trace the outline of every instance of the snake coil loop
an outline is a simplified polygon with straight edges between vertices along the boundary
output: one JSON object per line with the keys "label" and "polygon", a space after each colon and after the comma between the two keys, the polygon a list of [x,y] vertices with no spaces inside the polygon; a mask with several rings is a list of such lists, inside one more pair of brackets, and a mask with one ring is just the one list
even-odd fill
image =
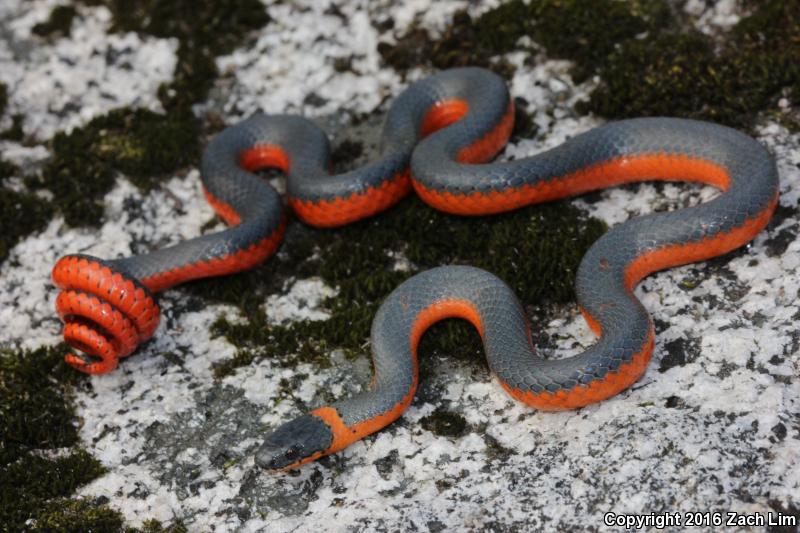
{"label": "snake coil loop", "polygon": [[79,370],[91,374],[107,373],[116,367],[119,359],[132,353],[138,345],[151,337],[159,324],[160,311],[149,290],[137,280],[114,269],[102,260],[82,254],[72,254],[60,258],[52,270],[52,281],[61,290],[56,301],[56,309],[65,326],[63,332],[64,339],[71,346],[86,355],[69,354],[64,358],[67,363]]}

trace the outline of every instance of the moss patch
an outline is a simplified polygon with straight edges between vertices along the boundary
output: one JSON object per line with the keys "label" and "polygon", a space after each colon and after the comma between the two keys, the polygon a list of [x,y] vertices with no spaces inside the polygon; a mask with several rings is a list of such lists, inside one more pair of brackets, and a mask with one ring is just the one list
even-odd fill
{"label": "moss patch", "polygon": [[[22,115],[15,115],[13,118],[13,124],[9,129],[0,133],[0,139],[5,140],[13,140],[17,141],[21,140],[24,134],[22,130]],[[8,98],[7,85],[0,83],[0,118],[2,118],[8,103]],[[6,171],[2,168],[0,168],[0,184]],[[1,161],[0,159],[0,165],[7,165],[9,164]]]}
{"label": "moss patch", "polygon": [[41,512],[36,518],[31,528],[34,531],[66,532],[89,531],[100,533],[109,533],[123,531],[123,522],[121,514],[103,505],[99,505],[87,499],[80,499],[70,500],[61,498],[51,501],[43,507]]}
{"label": "moss patch", "polygon": [[8,102],[8,98],[7,87],[4,83],[0,83],[0,117],[2,117]]}
{"label": "moss patch", "polygon": [[185,533],[189,530],[179,520],[177,523],[165,526],[160,521],[153,519],[144,521],[142,528],[138,529],[126,529],[126,533],[138,532],[145,533]]}
{"label": "moss patch", "polygon": [[62,499],[54,500],[46,504],[30,529],[34,531],[61,532],[65,533],[89,531],[93,533],[186,533],[187,529],[180,523],[165,526],[156,520],[149,520],[144,522],[142,528],[134,528],[124,527],[122,514],[108,507],[86,498],[72,499]]}
{"label": "moss patch", "polygon": [[173,82],[162,86],[159,91],[160,99],[167,110],[188,110],[192,105],[205,99],[218,73],[216,68],[215,57],[232,51],[241,44],[250,31],[261,28],[270,21],[265,6],[258,0],[235,0],[227,2],[216,0],[178,0],[166,2],[158,0],[84,0],[84,4],[105,5],[111,10],[113,17],[112,30],[125,32],[132,31],[164,38],[173,37],[179,39],[178,62]]}
{"label": "moss patch", "polygon": [[[656,25],[669,24],[672,19],[670,11],[660,0],[635,0],[631,2],[615,0],[603,0],[592,2],[577,0],[535,0],[527,4],[521,0],[514,0],[489,11],[474,21],[472,25],[477,36],[481,55],[505,53],[516,49],[518,40],[525,35],[535,43],[544,47],[551,57],[577,61],[572,75],[577,81],[581,81],[590,75],[596,67],[615,47],[617,43],[654,29]],[[607,24],[597,24],[600,20],[611,21]],[[458,43],[452,40],[451,47],[455,49]]]}
{"label": "moss patch", "polygon": [[[214,369],[218,378],[261,357],[279,356],[288,365],[295,365],[298,359],[327,366],[330,351],[338,347],[353,355],[363,353],[374,314],[381,301],[401,282],[419,271],[445,264],[467,264],[486,269],[504,279],[525,303],[559,303],[572,301],[574,278],[580,259],[588,248],[606,229],[600,221],[586,218],[577,210],[563,203],[530,207],[498,216],[475,218],[452,217],[432,210],[415,197],[410,197],[395,208],[376,217],[336,230],[309,230],[306,238],[288,237],[283,253],[250,272],[226,278],[197,282],[189,289],[209,299],[238,305],[248,320],[242,325],[220,318],[214,325],[215,333],[224,335],[239,348],[235,357]],[[300,279],[318,274],[327,284],[340,288],[338,295],[323,302],[333,316],[327,321],[299,321],[286,326],[269,325],[261,306],[267,295],[281,289],[274,282],[295,276]],[[438,328],[440,335],[425,335],[420,352],[440,351],[462,357],[473,357],[483,352],[478,336],[456,320]],[[394,270],[398,251],[413,264],[409,271]]]}
{"label": "moss patch", "polygon": [[44,228],[52,217],[53,210],[50,204],[32,194],[0,188],[0,227],[4,228],[0,236],[0,262],[4,261],[7,257],[11,248],[19,242],[24,236]]}
{"label": "moss patch", "polygon": [[15,165],[9,162],[0,159],[0,186],[3,185],[4,181],[13,176],[19,174],[19,168]]}
{"label": "moss patch", "polygon": [[[68,498],[76,489],[101,475],[105,471],[98,461],[79,447],[76,416],[71,401],[73,388],[86,385],[87,377],[63,363],[63,346],[27,351],[0,350],[0,531],[81,531],[110,532],[122,531],[122,514],[106,506],[104,497],[98,501]],[[141,529],[148,532],[171,531],[178,533],[186,530],[180,524],[166,528],[152,520]],[[140,530],[126,529],[130,533]]]}
{"label": "moss patch", "polygon": [[101,222],[103,197],[113,186],[118,172],[124,174],[145,192],[157,185],[163,177],[170,175],[179,169],[199,161],[201,124],[192,111],[192,105],[204,100],[217,74],[215,56],[234,50],[251,30],[259,28],[269,21],[264,5],[257,0],[238,0],[232,2],[182,0],[174,2],[119,0],[83,0],[84,5],[106,5],[112,12],[112,31],[134,31],[163,38],[174,37],[179,39],[178,63],[173,81],[159,88],[159,96],[168,113],[164,115],[143,109],[120,108],[93,120],[85,126],[68,133],[58,133],[50,143],[53,156],[40,175],[27,180],[29,187],[49,189],[55,197],[53,204],[69,225],[96,225]]}
{"label": "moss patch", "polygon": [[76,10],[73,6],[65,5],[60,5],[53,8],[47,21],[35,25],[31,30],[33,34],[45,37],[57,37],[69,36],[74,18],[76,15]]}
{"label": "moss patch", "polygon": [[[595,2],[576,0],[511,0],[474,19],[464,12],[456,14],[452,23],[439,38],[433,40],[425,30],[414,28],[399,37],[396,44],[380,43],[379,51],[387,63],[400,70],[426,64],[438,68],[466,65],[486,66],[506,76],[511,75],[507,65],[497,59],[498,54],[524,49],[519,43],[522,36],[545,48],[548,57],[573,60],[572,76],[577,83],[597,74],[601,81],[588,100],[576,106],[579,112],[598,114],[608,118],[666,115],[703,119],[746,129],[752,127],[759,112],[776,109],[778,98],[785,97],[796,106],[800,100],[800,0],[746,1],[744,7],[749,14],[719,40],[698,32],[663,0],[602,0]],[[776,111],[777,118],[793,129],[799,127],[796,120]]]}
{"label": "moss patch", "polygon": [[71,446],[77,441],[77,432],[74,423],[74,410],[65,399],[70,389],[85,378],[62,362],[63,347],[55,347],[26,352],[0,351],[0,436],[0,465],[8,465],[32,450],[65,448]]}
{"label": "moss patch", "polygon": [[68,400],[69,390],[85,378],[63,364],[60,347],[40,349],[32,352],[0,351],[0,469],[0,523],[6,531],[20,531],[28,518],[36,518],[47,500],[68,495],[81,485],[103,473],[99,463],[82,450],[70,450],[68,454],[51,459],[38,455],[42,450],[71,449],[78,441],[74,411]]}
{"label": "moss patch", "polygon": [[12,115],[12,125],[7,130],[0,132],[0,139],[5,140],[20,142],[24,140],[25,136],[23,128],[23,115],[19,114]]}
{"label": "moss patch", "polygon": [[[506,63],[493,61],[494,56],[519,49],[519,38],[528,37],[535,43],[544,46],[551,57],[576,60],[578,64],[573,74],[580,79],[585,78],[614,48],[616,44],[671,20],[671,14],[666,4],[656,0],[638,0],[631,2],[616,0],[601,0],[590,2],[579,0],[533,0],[528,3],[518,0],[511,0],[475,18],[463,11],[455,14],[452,23],[438,39],[432,39],[425,30],[414,28],[398,38],[398,44],[380,43],[378,49],[385,61],[397,69],[404,70],[424,64],[440,68],[475,65],[491,68],[508,77],[513,72]],[[598,24],[605,19],[609,24]]]}
{"label": "moss patch", "polygon": [[438,409],[429,415],[421,419],[420,423],[423,428],[437,435],[447,437],[459,437],[464,435],[467,431],[468,427],[466,419],[459,414],[444,410]]}
{"label": "moss patch", "polygon": [[[44,228],[53,215],[53,209],[48,202],[32,194],[9,188],[5,186],[9,178],[21,175],[20,169],[15,165],[0,158],[0,229],[0,264],[8,257],[10,249],[26,235]],[[16,136],[21,135],[21,122],[19,117],[14,117],[14,124],[11,129],[0,133],[0,139],[9,140],[17,140]],[[6,85],[0,84],[0,118],[7,103]]]}
{"label": "moss patch", "polygon": [[65,457],[50,459],[29,455],[1,469],[0,494],[2,494],[2,523],[11,526],[9,530],[22,530],[26,521],[31,518],[37,519],[40,510],[44,509],[46,501],[59,497],[68,496],[80,486],[96,478],[105,471],[100,464],[85,451],[79,450]]}
{"label": "moss patch", "polygon": [[52,216],[53,211],[49,203],[30,193],[16,191],[3,186],[5,181],[9,178],[20,174],[20,170],[16,165],[0,159],[0,228],[4,228],[0,235],[0,262],[5,260],[10,250],[21,238],[30,233],[44,228]]}
{"label": "moss patch", "polygon": [[68,134],[60,132],[51,141],[52,157],[40,174],[27,180],[28,186],[49,189],[55,196],[54,205],[64,216],[69,225],[99,224],[103,213],[102,199],[114,184],[118,172],[124,174],[143,190],[150,190],[164,177],[172,174],[179,169],[197,161],[199,157],[199,122],[193,115],[179,113],[164,115],[147,110],[122,108],[92,120],[87,125]]}
{"label": "moss patch", "polygon": [[730,30],[721,47],[708,36],[693,32],[685,33],[664,32],[647,39],[626,41],[597,68],[603,83],[592,93],[588,103],[579,108],[583,111],[590,111],[612,118],[661,115],[670,115],[709,120],[743,128],[751,128],[759,112],[775,108],[779,98],[786,97],[796,105],[800,100],[800,0],[750,2],[753,11]]}
{"label": "moss patch", "polygon": [[60,532],[67,533],[88,531],[95,533],[187,533],[187,529],[181,522],[171,525],[164,525],[156,520],[149,520],[144,522],[141,528],[124,527],[123,516],[117,511],[112,509],[107,506],[85,498],[77,499],[57,499],[48,503],[37,517],[30,529],[34,531]]}

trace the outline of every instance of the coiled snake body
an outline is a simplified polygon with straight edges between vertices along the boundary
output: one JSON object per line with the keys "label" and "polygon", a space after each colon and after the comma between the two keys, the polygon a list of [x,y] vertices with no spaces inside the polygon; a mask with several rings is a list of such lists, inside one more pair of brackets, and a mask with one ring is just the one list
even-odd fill
{"label": "coiled snake body", "polygon": [[217,135],[206,149],[202,164],[203,183],[210,203],[231,228],[146,254],[108,261],[81,255],[64,256],[53,269],[53,280],[63,290],[56,301],[67,341],[90,356],[67,355],[67,362],[88,373],[106,373],[153,333],[158,323],[158,308],[151,294],[187,280],[237,272],[261,262],[277,249],[285,226],[280,195],[252,171],[275,166],[287,174],[288,202],[303,221],[318,226],[336,226],[375,214],[394,204],[412,188],[431,207],[459,215],[484,215],[620,184],[648,180],[678,180],[707,183],[723,191],[717,198],[695,207],[638,217],[613,228],[593,245],[582,261],[577,278],[578,304],[599,341],[582,354],[564,360],[544,360],[533,351],[527,318],[511,289],[491,273],[465,266],[444,266],[418,274],[394,290],[378,310],[371,331],[374,378],[370,390],[296,418],[269,434],[255,457],[258,464],[273,469],[295,466],[336,451],[392,422],[407,409],[418,382],[416,348],[422,333],[433,323],[452,316],[469,320],[480,332],[492,372],[512,397],[540,409],[570,409],[605,399],[629,387],[644,372],[654,346],[653,322],[632,291],[638,281],[655,270],[717,256],[749,242],[768,222],[778,200],[778,179],[775,163],[767,151],[750,137],[724,126],[684,119],[644,118],[610,123],[573,138],[551,150],[522,160],[482,165],[504,147],[513,126],[513,105],[502,79],[480,68],[461,68],[442,72],[411,85],[395,100],[386,118],[378,161],[336,177],[328,174],[329,143],[324,133],[302,117],[257,114]]}

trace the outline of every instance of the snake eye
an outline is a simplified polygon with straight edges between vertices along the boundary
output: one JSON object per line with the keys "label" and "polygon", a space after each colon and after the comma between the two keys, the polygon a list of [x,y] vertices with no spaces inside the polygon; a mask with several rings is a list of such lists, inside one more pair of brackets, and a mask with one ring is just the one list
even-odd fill
{"label": "snake eye", "polygon": [[294,460],[298,458],[299,456],[299,450],[297,446],[292,446],[292,447],[288,449],[285,453],[285,457],[290,460]]}

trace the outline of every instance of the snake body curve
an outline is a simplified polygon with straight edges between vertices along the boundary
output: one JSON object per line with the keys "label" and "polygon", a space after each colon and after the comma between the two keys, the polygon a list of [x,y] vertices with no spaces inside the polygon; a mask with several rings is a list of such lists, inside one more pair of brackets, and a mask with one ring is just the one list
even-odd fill
{"label": "snake body curve", "polygon": [[470,321],[480,332],[492,372],[512,397],[541,410],[571,409],[599,401],[626,389],[642,375],[653,351],[654,335],[651,317],[633,294],[635,284],[653,271],[717,256],[746,244],[767,225],[778,200],[778,177],[775,163],[767,151],[752,138],[727,127],[685,119],[643,118],[610,123],[575,137],[553,149],[525,159],[484,165],[506,144],[513,125],[513,104],[503,81],[487,70],[469,67],[444,71],[411,85],[393,103],[385,120],[379,160],[346,174],[328,175],[329,144],[325,134],[305,118],[257,114],[217,135],[205,151],[202,164],[203,183],[210,203],[231,228],[150,253],[111,261],[80,255],[63,256],[53,269],[53,280],[62,290],[57,302],[68,342],[95,359],[69,354],[66,361],[90,373],[107,372],[154,332],[159,320],[153,293],[191,279],[235,272],[249,268],[271,255],[280,243],[285,223],[280,196],[252,171],[273,166],[286,172],[288,202],[303,221],[318,226],[338,226],[387,209],[412,189],[432,207],[460,215],[486,215],[624,183],[652,180],[693,181],[711,185],[723,191],[714,200],[682,210],[639,217],[616,226],[594,244],[583,259],[578,272],[576,292],[581,311],[598,338],[597,344],[575,357],[554,361],[542,359],[533,350],[528,322],[519,302],[505,283],[485,271],[465,266],[439,267],[414,276],[392,292],[376,314],[371,333],[374,379],[368,391],[317,409],[279,427],[267,437],[256,455],[256,463],[271,469],[289,468],[337,451],[396,420],[410,404],[418,384],[416,346],[424,330],[443,318],[460,317]]}

